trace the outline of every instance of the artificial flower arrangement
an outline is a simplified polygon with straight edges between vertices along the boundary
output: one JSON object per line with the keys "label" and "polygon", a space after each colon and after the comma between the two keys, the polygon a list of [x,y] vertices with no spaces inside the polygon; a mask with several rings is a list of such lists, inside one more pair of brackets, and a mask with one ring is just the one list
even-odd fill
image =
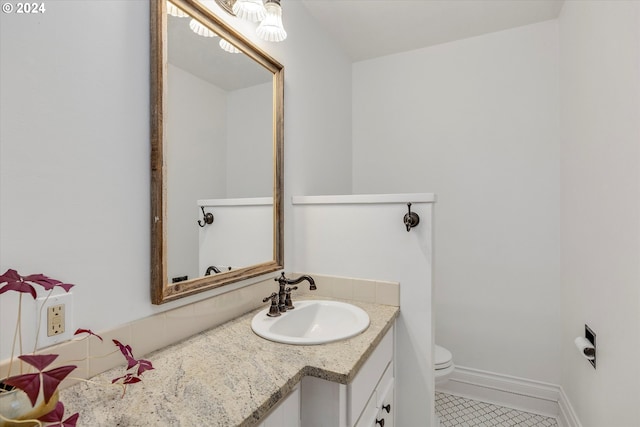
{"label": "artificial flower arrangement", "polygon": [[[21,311],[23,295],[28,294],[35,300],[37,296],[36,285],[46,290],[48,299],[56,288],[63,289],[66,293],[74,286],[40,274],[21,276],[16,270],[8,269],[0,278],[0,295],[13,290],[19,294],[18,313],[7,377],[0,380],[0,404],[3,397],[22,391],[27,396],[30,406],[24,415],[15,415],[16,401],[13,396],[10,403],[8,398],[6,406],[0,405],[0,427],[17,425],[75,427],[79,417],[78,413],[73,414],[65,419],[63,402],[58,401],[58,386],[77,366],[71,364],[50,369],[46,369],[57,359],[58,354],[36,354],[35,350],[29,354],[22,354],[17,357],[21,362],[14,359],[17,342],[22,349],[22,338]],[[127,363],[126,373],[114,379],[110,382],[123,388],[123,397],[128,385],[140,382],[143,373],[154,368],[149,360],[134,358],[131,347],[113,339],[114,344],[124,357]],[[104,339],[88,329],[78,329],[73,336],[83,336],[83,339]],[[35,372],[23,372],[22,361],[34,368]],[[11,375],[14,362],[21,365],[19,374]],[[5,410],[12,413],[3,413]]]}

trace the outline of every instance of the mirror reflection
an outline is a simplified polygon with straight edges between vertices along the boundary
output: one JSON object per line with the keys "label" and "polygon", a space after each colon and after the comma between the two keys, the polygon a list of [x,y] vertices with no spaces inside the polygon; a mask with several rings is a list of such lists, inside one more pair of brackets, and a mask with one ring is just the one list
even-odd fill
{"label": "mirror reflection", "polygon": [[263,270],[273,271],[281,266],[279,228],[275,226],[281,208],[279,201],[280,168],[276,151],[281,147],[281,81],[282,67],[223,23],[197,2],[178,0],[166,4],[166,11],[158,11],[160,20],[155,29],[166,28],[166,34],[158,36],[159,42],[167,41],[159,50],[163,55],[160,79],[152,79],[163,87],[153,93],[161,93],[163,114],[154,126],[160,128],[161,137],[162,176],[153,181],[152,193],[162,196],[163,226],[152,235],[154,253],[154,262],[162,261],[161,272],[152,265],[153,277],[152,296],[155,303],[257,275]]}
{"label": "mirror reflection", "polygon": [[[192,16],[179,17],[169,15],[167,19],[168,89],[166,118],[167,168],[167,213],[168,277],[169,281],[205,276],[209,267],[213,266],[217,273],[271,259],[273,243],[271,230],[272,218],[271,209],[266,209],[266,218],[260,222],[266,233],[260,233],[260,247],[265,251],[251,257],[243,257],[241,248],[230,250],[240,240],[248,241],[248,236],[232,222],[234,206],[226,203],[223,217],[216,209],[219,199],[271,197],[273,169],[272,152],[272,74],[238,50],[231,54],[220,47],[221,38],[205,27],[195,25]],[[202,215],[200,206],[214,215],[214,222],[201,228],[197,226],[197,221]],[[247,204],[237,212],[244,215]]]}

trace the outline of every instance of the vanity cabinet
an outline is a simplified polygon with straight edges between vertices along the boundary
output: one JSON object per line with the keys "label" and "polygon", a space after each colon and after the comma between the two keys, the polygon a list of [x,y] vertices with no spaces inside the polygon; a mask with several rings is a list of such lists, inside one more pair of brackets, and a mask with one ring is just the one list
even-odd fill
{"label": "vanity cabinet", "polygon": [[361,368],[351,383],[347,385],[335,383],[313,377],[304,377],[301,383],[301,418],[303,427],[382,427],[394,426],[394,339],[393,328],[391,328]]}
{"label": "vanity cabinet", "polygon": [[300,406],[300,387],[298,386],[257,426],[259,427],[301,427]]}
{"label": "vanity cabinet", "polygon": [[392,372],[393,367],[390,363],[383,376],[371,395],[360,417],[354,427],[394,427],[394,412],[395,408],[394,401],[394,380]]}

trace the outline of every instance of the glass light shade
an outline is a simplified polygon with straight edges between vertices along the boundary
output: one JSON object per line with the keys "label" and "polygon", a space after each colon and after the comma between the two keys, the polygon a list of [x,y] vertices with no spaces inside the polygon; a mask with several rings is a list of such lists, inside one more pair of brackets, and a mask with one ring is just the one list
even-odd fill
{"label": "glass light shade", "polygon": [[261,21],[266,18],[267,12],[262,0],[236,0],[236,1],[232,8],[233,12],[238,18],[252,22],[257,22]]}
{"label": "glass light shade", "polygon": [[198,21],[192,18],[189,25],[192,31],[201,36],[206,37],[216,37],[217,35]]}
{"label": "glass light shade", "polygon": [[166,4],[167,8],[167,13],[172,16],[176,17],[180,17],[180,18],[189,16],[189,15],[175,5],[169,1],[168,0]]}
{"label": "glass light shade", "polygon": [[287,35],[282,23],[282,10],[279,2],[269,1],[265,5],[267,12],[267,16],[256,29],[257,34],[261,39],[272,42],[279,42],[286,39]]}
{"label": "glass light shade", "polygon": [[240,50],[238,49],[232,44],[226,40],[222,38],[221,37],[219,44],[220,47],[225,51],[231,53],[240,53]]}

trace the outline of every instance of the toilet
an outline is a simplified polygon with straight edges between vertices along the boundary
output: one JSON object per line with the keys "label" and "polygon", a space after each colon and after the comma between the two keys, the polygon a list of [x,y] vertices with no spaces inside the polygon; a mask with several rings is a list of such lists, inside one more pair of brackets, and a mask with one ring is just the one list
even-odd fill
{"label": "toilet", "polygon": [[455,367],[453,361],[452,353],[445,348],[435,344],[434,360],[435,380],[436,385],[445,383],[449,378],[454,370]]}
{"label": "toilet", "polygon": [[[455,367],[453,361],[452,353],[445,348],[435,344],[434,359],[434,371],[436,388],[448,381]],[[438,427],[441,425],[439,416],[435,413],[435,426]]]}

